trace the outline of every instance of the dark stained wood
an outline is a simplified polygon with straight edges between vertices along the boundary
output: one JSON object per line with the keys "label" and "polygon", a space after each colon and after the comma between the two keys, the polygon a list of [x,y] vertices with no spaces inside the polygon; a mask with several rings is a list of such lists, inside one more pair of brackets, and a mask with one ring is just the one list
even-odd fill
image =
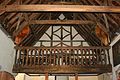
{"label": "dark stained wood", "polygon": [[69,25],[67,24],[72,25],[85,24],[83,25],[88,24],[97,24],[95,22],[87,20],[32,20],[28,22],[30,23],[28,24],[39,24],[50,25],[48,24],[53,25],[58,25],[56,24],[61,25]]}
{"label": "dark stained wood", "polygon": [[30,74],[36,73],[36,74],[40,73],[44,73],[44,75],[47,71],[48,72],[52,74],[56,73],[54,74],[61,74],[59,73],[64,74],[66,73],[67,74],[80,73],[78,74],[92,73],[90,74],[94,73],[98,74],[103,73],[111,72],[111,68],[112,70],[111,65],[105,65],[107,66],[103,65],[104,66],[100,65],[92,67],[88,67],[84,66],[83,67],[79,66],[70,65],[72,66],[68,65],[58,66],[57,64],[56,66],[50,65],[46,65],[48,66],[44,65],[43,66],[41,65],[39,66],[23,66],[25,67],[18,66],[14,66],[13,71],[13,72],[17,73],[15,72],[19,73],[17,72],[26,73],[30,73],[28,74],[32,73]]}
{"label": "dark stained wood", "polygon": [[[16,72],[24,72],[24,70],[29,73],[45,73],[45,72],[52,73],[81,73],[85,72],[86,73],[87,71],[91,73],[97,73],[101,72],[100,73],[107,72],[111,71],[111,65],[109,62],[107,65],[107,61],[110,61],[109,56],[105,56],[103,55],[108,55],[110,54],[106,51],[111,47],[85,47],[81,46],[83,47],[15,47],[19,55],[18,57],[17,55],[17,60],[14,61],[16,61],[14,65],[13,71]],[[102,56],[106,57],[106,59],[102,60],[101,57]],[[27,50],[31,51],[32,55],[27,52]],[[105,50],[104,53],[100,50],[104,49]],[[95,70],[92,71],[93,67]],[[32,69],[34,71],[29,71]],[[103,69],[103,71],[100,71],[101,69]],[[57,56],[59,53],[59,57]],[[49,52],[49,53],[47,52],[48,50]],[[37,53],[38,51],[39,53],[39,54]],[[22,55],[21,53],[22,50]],[[47,62],[46,60],[47,58]],[[95,55],[97,56],[94,56]],[[37,72],[36,71],[37,69]]]}
{"label": "dark stained wood", "polygon": [[[52,41],[50,45],[53,46],[53,36],[54,32],[53,29],[53,25],[51,28],[51,36],[49,36],[50,40]],[[48,33],[48,35],[49,35],[49,34]]]}
{"label": "dark stained wood", "polygon": [[[51,5],[80,5],[78,4],[83,5],[91,6],[95,5],[100,6],[104,6],[106,5],[111,7],[112,6],[118,7],[120,4],[120,2],[118,1],[106,0],[102,1],[98,0],[93,1],[85,0],[75,1],[71,0],[70,2],[70,0],[64,1],[49,1],[45,0],[47,1],[41,0],[26,0],[21,2],[23,3],[21,4],[29,5],[27,4],[31,4],[35,5],[36,3],[42,5],[40,4]],[[11,35],[9,36],[13,36],[13,31],[14,33],[14,35],[21,31],[21,29],[25,26],[21,24],[20,27],[21,28],[17,30],[19,31],[15,31],[17,23],[17,18],[15,17],[17,17],[19,13],[5,13],[5,15],[2,13],[4,13],[4,9],[3,11],[0,11],[2,15],[1,14],[0,20],[2,23],[3,24],[7,26],[4,26],[5,30]],[[105,14],[107,18],[110,30],[110,36],[112,39],[115,35],[116,31],[118,32],[119,30],[119,26],[120,22],[118,21],[120,21],[119,14],[115,14],[111,13],[109,14]],[[101,23],[102,23],[102,28],[105,28],[105,22],[103,16],[100,16],[103,14],[97,14],[97,13],[90,15],[92,14],[86,13],[82,14],[78,13],[77,14],[75,13],[64,13],[67,14],[68,16],[67,18],[65,15],[65,18],[69,20],[70,18],[71,17],[72,17],[71,19],[75,19],[76,17],[76,20],[78,16],[83,16],[90,20],[97,21]],[[95,39],[99,39],[95,37],[93,39],[93,35],[89,36],[91,37],[85,36],[86,35],[90,34],[91,29],[89,32],[88,28],[82,30],[82,32],[80,33],[81,28],[79,27],[77,31],[81,34],[86,31],[85,30],[88,32],[84,34],[84,36],[85,40],[86,40],[92,45],[97,45],[96,43],[100,42]],[[34,35],[31,34],[25,38],[21,44],[30,45],[32,44],[30,43],[35,43],[35,36],[38,36],[38,34]],[[13,5],[17,3],[17,1],[13,0],[1,0],[0,3],[2,6],[9,5]],[[32,18],[35,20],[38,18],[39,18],[39,12],[38,14],[32,13],[27,13],[25,14],[32,15],[30,14],[35,14],[35,16],[31,17],[32,16],[29,16],[30,20]],[[53,13],[52,13],[50,17],[51,17],[51,19],[57,19],[57,17],[60,17]],[[35,28],[33,30],[35,33],[38,32],[38,31],[40,32],[42,31],[39,31],[41,29]],[[40,17],[42,19],[45,17],[41,17],[42,16],[44,16],[44,13],[41,13]],[[23,20],[21,21],[23,22],[27,21],[25,20],[27,19]],[[74,15],[69,15],[71,14],[76,14]],[[89,15],[84,15],[84,14],[88,14]],[[102,3],[105,2],[105,4]],[[88,17],[91,16],[91,18]],[[84,26],[89,26],[87,25],[86,25]],[[45,30],[45,29],[46,28],[42,29]],[[60,13],[62,13],[65,14],[62,12]],[[48,14],[50,14],[49,12]],[[46,16],[48,16],[47,14]],[[35,17],[36,15],[37,17]],[[56,16],[57,16],[56,18],[55,17]],[[27,18],[26,16],[25,18]],[[34,24],[33,26],[35,26]],[[13,37],[12,39],[14,39]],[[33,37],[30,37],[31,36]]]}
{"label": "dark stained wood", "polygon": [[120,7],[118,6],[119,7],[115,6],[93,6],[79,5],[7,5],[5,6],[0,6],[0,11],[13,12],[109,12],[116,13],[120,13]]}
{"label": "dark stained wood", "polygon": [[113,45],[112,50],[113,54],[113,58],[114,66],[116,66],[120,64],[120,59],[119,61],[120,55],[120,39]]}

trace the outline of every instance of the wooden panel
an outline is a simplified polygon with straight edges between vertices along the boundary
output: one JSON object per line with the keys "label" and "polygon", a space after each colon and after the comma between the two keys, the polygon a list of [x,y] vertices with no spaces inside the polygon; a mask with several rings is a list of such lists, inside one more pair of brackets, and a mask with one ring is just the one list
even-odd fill
{"label": "wooden panel", "polygon": [[97,74],[102,73],[111,72],[111,69],[112,71],[111,65],[105,65],[107,66],[102,65],[104,66],[100,65],[92,67],[88,67],[84,66],[83,67],[79,66],[69,65],[61,65],[63,66],[55,65],[56,66],[50,65],[42,65],[40,66],[23,66],[25,67],[19,66],[14,66],[13,71],[14,72],[30,73],[38,73],[36,74],[40,73],[44,73],[45,74],[47,72],[53,74],[53,73],[58,74],[63,73],[63,74],[67,73],[65,74],[80,73],[84,74],[87,73],[92,73],[90,74],[95,73],[99,73]]}

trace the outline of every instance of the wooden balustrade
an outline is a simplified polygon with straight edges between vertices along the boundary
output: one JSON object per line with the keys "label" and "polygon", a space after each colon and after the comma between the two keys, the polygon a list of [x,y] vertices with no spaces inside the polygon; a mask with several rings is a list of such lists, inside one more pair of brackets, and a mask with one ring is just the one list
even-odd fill
{"label": "wooden balustrade", "polygon": [[[70,47],[66,48],[54,47],[50,48],[52,47],[15,47],[16,51],[16,55],[15,64],[24,65],[22,66],[26,65],[72,65],[89,66],[93,66],[101,64],[102,65],[106,65],[111,63],[109,62],[107,62],[109,58],[109,55],[107,51],[108,50],[110,49],[107,47]],[[61,61],[61,64],[60,63]]]}
{"label": "wooden balustrade", "polygon": [[[110,65],[109,51],[108,53],[108,51],[110,47],[94,47],[90,46],[92,47],[15,47],[16,51],[15,64],[15,68],[20,66],[24,68],[25,67],[29,68],[34,66],[35,67],[45,66],[46,67],[50,66],[55,67],[57,66],[59,68],[65,66],[70,66],[75,67],[73,66],[82,67],[92,67],[96,68],[94,67],[105,66]],[[54,72],[54,69],[53,70]]]}

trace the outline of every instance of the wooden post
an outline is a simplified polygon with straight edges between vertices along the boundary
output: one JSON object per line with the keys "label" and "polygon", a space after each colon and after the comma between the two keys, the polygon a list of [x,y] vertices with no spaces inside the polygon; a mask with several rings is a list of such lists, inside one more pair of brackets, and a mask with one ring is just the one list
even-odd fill
{"label": "wooden post", "polygon": [[42,50],[38,49],[38,63],[36,64],[40,65],[40,55],[41,51]]}
{"label": "wooden post", "polygon": [[78,74],[76,72],[75,76],[75,80],[78,80]]}
{"label": "wooden post", "polygon": [[44,63],[44,49],[42,49],[42,66]]}
{"label": "wooden post", "polygon": [[71,49],[69,49],[69,62],[70,60],[69,65],[71,65]]}
{"label": "wooden post", "polygon": [[54,49],[54,52],[53,57],[54,55],[53,60],[53,65],[56,65],[56,49]]}
{"label": "wooden post", "polygon": [[108,59],[109,64],[112,64],[110,62],[110,58],[109,49],[107,49]]}
{"label": "wooden post", "polygon": [[49,61],[50,61],[49,65],[51,65],[51,59],[52,49],[50,49],[50,54]]}
{"label": "wooden post", "polygon": [[35,66],[36,64],[36,49],[33,49],[34,53],[33,51],[34,57],[34,62],[33,62]]}
{"label": "wooden post", "polygon": [[73,49],[73,58],[74,66],[76,61],[75,60],[76,58],[75,53],[75,49]]}
{"label": "wooden post", "polygon": [[68,53],[67,55],[67,49],[65,49],[65,65],[69,64],[68,63],[67,57]]}
{"label": "wooden post", "polygon": [[30,65],[32,65],[32,57],[33,55],[32,54],[33,50],[31,48],[30,55]]}
{"label": "wooden post", "polygon": [[14,63],[15,65],[18,64],[17,61],[18,63],[17,59],[18,57],[17,56],[19,51],[17,50],[19,49],[16,50],[15,59]]}
{"label": "wooden post", "polygon": [[83,54],[83,49],[79,49],[81,50],[81,64],[83,67],[83,57],[84,59]]}
{"label": "wooden post", "polygon": [[25,60],[25,50],[27,49],[23,49],[22,60],[22,66],[24,66]]}
{"label": "wooden post", "polygon": [[46,49],[46,60],[45,64],[48,65],[48,49]]}
{"label": "wooden post", "polygon": [[58,65],[60,65],[60,57],[61,57],[59,52],[59,48],[57,52],[58,52]]}
{"label": "wooden post", "polygon": [[88,49],[89,61],[88,59],[89,63],[88,65],[91,66],[91,58],[90,49]]}
{"label": "wooden post", "polygon": [[105,65],[107,65],[107,58],[106,54],[105,49],[103,49],[104,59]]}
{"label": "wooden post", "polygon": [[45,76],[45,80],[48,80],[48,73],[46,73]]}
{"label": "wooden post", "polygon": [[25,65],[28,65],[29,53],[29,49],[26,49],[26,60]]}

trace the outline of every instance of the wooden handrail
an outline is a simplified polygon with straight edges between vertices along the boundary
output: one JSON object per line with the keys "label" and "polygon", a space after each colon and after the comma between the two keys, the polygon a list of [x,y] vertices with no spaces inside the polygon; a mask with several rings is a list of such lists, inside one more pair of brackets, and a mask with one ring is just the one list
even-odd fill
{"label": "wooden handrail", "polygon": [[67,47],[46,47],[48,46],[45,47],[41,46],[43,47],[38,47],[34,46],[36,47],[32,47],[26,46],[27,47],[23,46],[25,47],[21,46],[16,46],[13,48],[18,49],[56,49],[54,48],[59,49],[110,49],[110,46],[105,47],[107,46],[81,46]]}

